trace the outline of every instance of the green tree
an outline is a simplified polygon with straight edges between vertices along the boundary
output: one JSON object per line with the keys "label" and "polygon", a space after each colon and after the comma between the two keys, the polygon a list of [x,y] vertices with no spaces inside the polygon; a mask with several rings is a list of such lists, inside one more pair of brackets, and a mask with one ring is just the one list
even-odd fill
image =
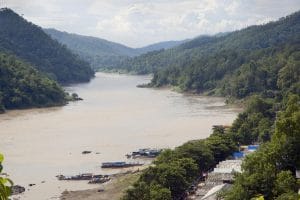
{"label": "green tree", "polygon": [[150,188],[150,199],[153,200],[170,200],[172,199],[171,192],[169,189],[165,188],[160,185],[156,184],[152,184]]}
{"label": "green tree", "polygon": [[43,107],[48,106],[63,105],[67,102],[66,99],[67,96],[63,89],[54,81],[50,79],[43,74],[39,72],[30,65],[20,60],[16,57],[5,53],[0,53],[0,112],[6,109],[24,108],[33,107]]}
{"label": "green tree", "polygon": [[212,167],[214,163],[214,159],[212,151],[206,145],[204,140],[193,140],[195,141],[190,141],[176,148],[175,150],[179,157],[188,158],[189,158],[193,159],[198,166],[198,167],[202,172],[205,171],[206,171]]}
{"label": "green tree", "polygon": [[[11,194],[11,190],[10,188],[13,184],[11,180],[0,176],[0,200],[8,200],[9,195]],[[1,153],[0,156],[0,175],[3,169],[2,164],[2,163],[4,159],[3,155]]]}
{"label": "green tree", "polygon": [[234,142],[228,134],[225,134],[213,133],[210,137],[205,140],[205,142],[209,149],[212,151],[214,158],[215,163],[217,163],[223,160],[224,160],[231,155],[232,155],[233,152],[238,150],[236,143]]}
{"label": "green tree", "polygon": [[275,185],[273,191],[274,195],[278,196],[287,193],[295,193],[293,192],[297,191],[298,187],[296,180],[292,174],[291,171],[282,171],[278,173],[275,181]]}
{"label": "green tree", "polygon": [[275,111],[273,107],[274,103],[273,100],[263,98],[259,96],[255,95],[250,98],[247,102],[245,111],[239,114],[237,119],[233,123],[231,128],[229,132],[234,140],[242,144],[251,144],[255,142],[263,142],[267,141],[271,136],[273,132],[273,124],[276,116]]}
{"label": "green tree", "polygon": [[62,83],[69,83],[89,81],[93,77],[94,73],[89,64],[82,60],[63,45],[49,36],[39,27],[27,21],[10,9],[2,9],[0,12],[0,51],[8,52],[11,53],[25,61],[32,64],[36,69],[45,74],[50,78]]}
{"label": "green tree", "polygon": [[296,196],[297,190],[297,186],[295,178],[292,175],[299,166],[300,140],[300,111],[299,96],[295,95],[290,95],[284,106],[285,110],[280,113],[276,122],[275,132],[270,141],[261,146],[259,150],[255,153],[246,157],[246,158],[242,165],[243,173],[237,175],[232,189],[225,195],[225,199],[230,200],[246,200],[258,196],[263,195],[266,200],[277,199],[291,199]]}
{"label": "green tree", "polygon": [[127,190],[125,196],[124,194],[123,200],[138,200],[136,199],[145,200],[150,200],[150,189],[148,184],[142,181],[137,181],[139,182],[134,183],[133,187]]}

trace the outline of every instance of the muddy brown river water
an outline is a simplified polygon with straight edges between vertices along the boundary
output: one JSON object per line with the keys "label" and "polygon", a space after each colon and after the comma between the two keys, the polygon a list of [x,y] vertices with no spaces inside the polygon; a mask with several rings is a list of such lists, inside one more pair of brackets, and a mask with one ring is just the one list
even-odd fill
{"label": "muddy brown river water", "polygon": [[[101,162],[110,161],[126,161],[125,154],[143,147],[162,148],[172,148],[190,140],[208,137],[211,132],[212,124],[231,124],[241,109],[224,106],[224,99],[220,98],[181,94],[165,89],[137,88],[135,85],[149,82],[150,76],[138,76],[98,73],[90,83],[72,85],[65,90],[78,93],[85,101],[74,102],[62,107],[24,110],[18,111],[10,111],[5,114],[0,115],[0,150],[5,156],[4,171],[10,174],[10,178],[16,183],[26,187],[26,192],[18,197],[21,199],[32,200],[58,199],[64,189],[73,190],[92,188],[96,185],[89,185],[85,182],[60,182],[54,177],[59,174],[72,175],[88,172],[97,173],[114,173],[119,171],[113,170],[104,170],[100,168]],[[85,150],[93,151],[91,154],[80,154]],[[37,185],[29,187],[30,182]]]}

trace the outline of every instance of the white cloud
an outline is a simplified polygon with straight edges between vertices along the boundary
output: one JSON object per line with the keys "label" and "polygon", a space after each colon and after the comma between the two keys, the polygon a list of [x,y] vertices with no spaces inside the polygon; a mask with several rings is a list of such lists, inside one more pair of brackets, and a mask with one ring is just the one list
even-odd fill
{"label": "white cloud", "polygon": [[225,6],[224,10],[229,14],[232,15],[236,13],[238,8],[239,8],[240,4],[240,2],[238,1],[233,1],[230,3],[226,6]]}
{"label": "white cloud", "polygon": [[52,27],[65,31],[94,36],[126,44],[130,46],[141,46],[152,43],[165,40],[176,40],[194,37],[203,34],[210,34],[221,32],[236,30],[254,24],[262,24],[289,14],[300,9],[300,0],[288,0],[284,1],[280,0],[83,0],[8,0],[8,5],[19,13],[24,14],[25,18],[43,27]]}

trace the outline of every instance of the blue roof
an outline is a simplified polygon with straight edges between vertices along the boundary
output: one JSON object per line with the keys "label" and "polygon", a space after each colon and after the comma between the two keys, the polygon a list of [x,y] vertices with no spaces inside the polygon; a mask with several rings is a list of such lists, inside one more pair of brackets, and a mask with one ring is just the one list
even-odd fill
{"label": "blue roof", "polygon": [[242,152],[234,152],[233,155],[234,158],[240,158],[244,157],[244,153]]}
{"label": "blue roof", "polygon": [[248,148],[248,150],[257,150],[259,146],[260,145],[249,145]]}

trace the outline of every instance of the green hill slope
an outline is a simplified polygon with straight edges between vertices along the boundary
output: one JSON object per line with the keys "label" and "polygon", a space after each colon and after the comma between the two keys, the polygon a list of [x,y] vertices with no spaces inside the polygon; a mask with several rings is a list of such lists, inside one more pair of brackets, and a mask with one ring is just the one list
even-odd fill
{"label": "green hill slope", "polygon": [[72,50],[77,54],[83,59],[90,63],[94,69],[98,69],[105,68],[105,69],[116,68],[131,57],[134,57],[150,51],[158,50],[163,49],[168,49],[178,45],[184,41],[170,41],[162,42],[154,44],[140,48],[131,48],[124,45],[98,38],[94,37],[78,35],[60,31],[53,29],[43,29],[48,34],[54,39],[65,45]]}
{"label": "green hill slope", "polygon": [[6,109],[24,108],[33,107],[40,107],[49,106],[62,105],[66,103],[66,95],[63,89],[54,81],[48,78],[44,75],[39,72],[28,64],[18,59],[14,56],[6,54],[0,53],[0,112],[2,112]]}
{"label": "green hill slope", "polygon": [[93,37],[83,36],[75,34],[72,34],[65,32],[58,31],[54,29],[45,29],[45,32],[51,36],[54,39],[64,44],[83,59],[92,65],[93,69],[112,67],[113,66],[118,66],[122,60],[126,59],[132,56],[136,56],[137,54],[133,49],[120,44],[115,43],[105,40]]}
{"label": "green hill slope", "polygon": [[171,49],[167,50],[152,52],[129,60],[123,63],[121,68],[140,73],[154,73],[154,77],[151,84],[153,86],[172,85],[178,87],[183,91],[204,92],[209,92],[212,94],[242,98],[251,94],[263,92],[270,96],[275,96],[278,91],[283,89],[299,92],[299,84],[300,70],[299,63],[300,55],[299,51],[300,45],[300,11],[279,20],[264,25],[256,26],[252,26],[242,30],[219,36],[202,36]]}
{"label": "green hill slope", "polygon": [[9,9],[0,9],[0,51],[4,51],[13,54],[22,59],[30,63],[39,70],[43,72],[52,78],[62,83],[67,83],[89,81],[94,74],[94,73],[89,64],[83,61],[64,46],[52,39],[39,27],[27,21],[20,16]]}

